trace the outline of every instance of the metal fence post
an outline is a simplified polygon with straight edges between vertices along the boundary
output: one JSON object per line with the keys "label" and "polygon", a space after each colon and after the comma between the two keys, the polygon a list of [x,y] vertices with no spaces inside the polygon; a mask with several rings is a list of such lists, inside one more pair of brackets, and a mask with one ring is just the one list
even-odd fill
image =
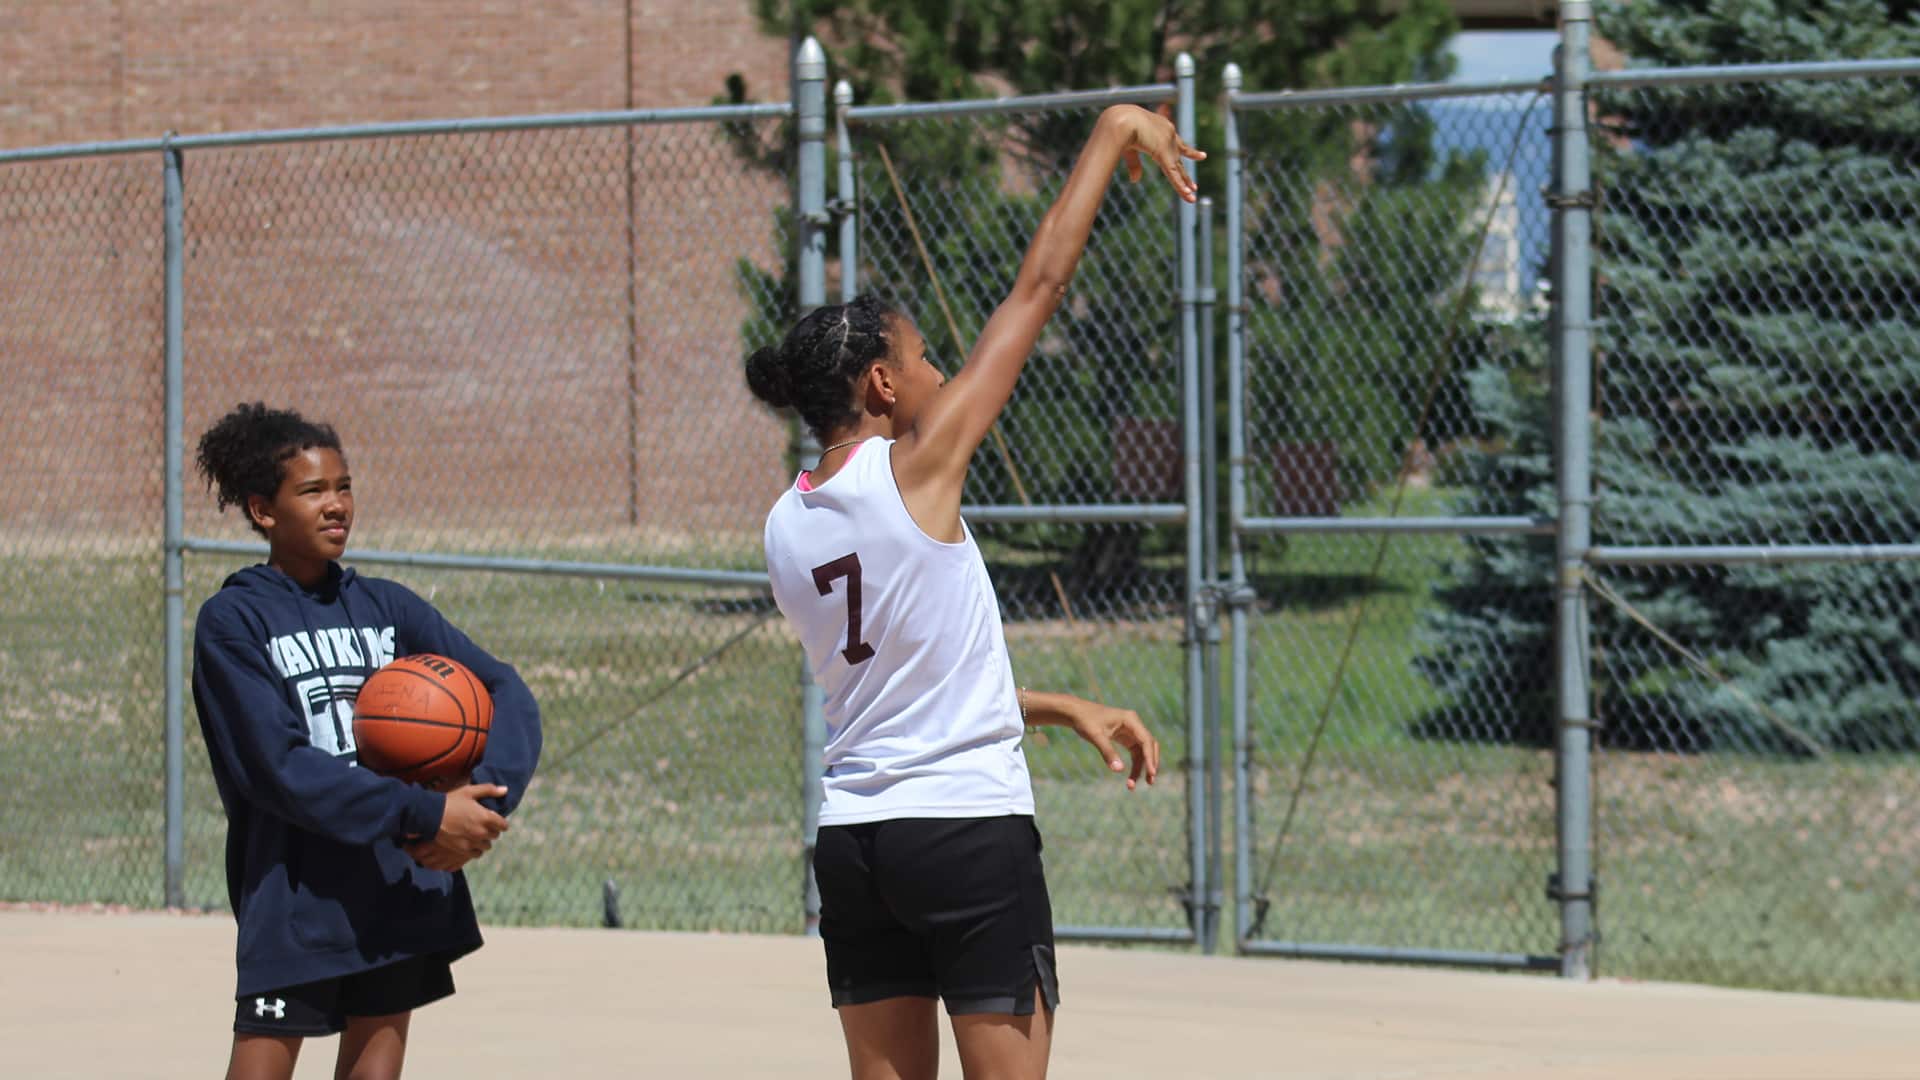
{"label": "metal fence post", "polygon": [[182,155],[171,145],[163,150],[164,284],[164,526],[164,696],[164,896],[167,907],[184,907],[184,643],[183,386],[183,231],[184,225]]}
{"label": "metal fence post", "polygon": [[798,299],[801,314],[825,303],[826,196],[825,167],[826,101],[825,93],[826,63],[823,49],[811,36],[802,43],[796,55],[796,113],[799,145],[798,150]]}
{"label": "metal fence post", "polygon": [[843,303],[851,302],[858,294],[859,282],[858,227],[859,218],[856,212],[857,188],[855,166],[856,157],[847,122],[847,109],[853,105],[854,93],[849,81],[841,80],[835,85],[837,164],[837,212],[839,217],[838,258],[840,265],[840,295]]}
{"label": "metal fence post", "polygon": [[1555,267],[1558,497],[1556,630],[1558,725],[1556,774],[1559,870],[1550,890],[1560,904],[1562,976],[1584,979],[1593,976],[1594,884],[1592,873],[1591,721],[1589,695],[1588,626],[1583,579],[1590,542],[1591,464],[1591,183],[1587,129],[1585,80],[1589,69],[1589,0],[1565,0],[1561,7],[1561,43],[1556,52],[1555,101],[1556,177],[1553,197],[1556,249]]}
{"label": "metal fence post", "polygon": [[1242,87],[1242,73],[1237,64],[1227,64],[1223,74],[1224,101],[1223,110],[1226,203],[1225,220],[1227,251],[1226,281],[1228,414],[1228,600],[1231,644],[1230,669],[1235,837],[1235,904],[1234,937],[1237,951],[1247,941],[1253,928],[1251,886],[1251,803],[1248,770],[1248,617],[1242,598],[1248,588],[1241,525],[1246,516],[1245,342],[1246,327],[1243,288],[1244,235],[1243,214],[1243,158],[1233,100]]}
{"label": "metal fence post", "polygon": [[[1219,567],[1218,503],[1219,489],[1216,476],[1218,423],[1215,340],[1212,331],[1218,298],[1214,269],[1215,250],[1212,231],[1215,224],[1215,202],[1211,196],[1202,196],[1197,202],[1199,349],[1199,369],[1202,411],[1201,444],[1203,526],[1203,575],[1210,585],[1218,585]],[[1211,640],[1218,640],[1217,632]]]}
{"label": "metal fence post", "polygon": [[[798,133],[797,238],[798,308],[803,314],[825,303],[825,245],[828,220],[825,210],[825,93],[826,63],[823,49],[813,37],[805,38],[795,56],[796,113]],[[800,672],[803,704],[803,752],[802,775],[804,805],[803,862],[806,932],[817,933],[821,905],[812,867],[821,799],[820,778],[826,737],[822,692],[812,679],[803,659]],[[809,434],[802,430],[801,456],[810,457],[817,451]]]}
{"label": "metal fence post", "polygon": [[[1201,412],[1198,361],[1197,307],[1199,299],[1195,245],[1197,213],[1194,204],[1181,200],[1178,205],[1179,294],[1181,303],[1180,338],[1183,396],[1183,426],[1184,499],[1186,506],[1186,704],[1188,748],[1186,778],[1188,784],[1190,872],[1189,919],[1204,951],[1210,952],[1213,917],[1208,910],[1205,714],[1204,631],[1211,618],[1203,578],[1204,557],[1201,458]],[[1176,59],[1176,122],[1181,136],[1190,143],[1196,140],[1194,110],[1194,62],[1183,52]]]}
{"label": "metal fence post", "polygon": [[1217,948],[1218,929],[1223,909],[1223,800],[1225,796],[1219,653],[1222,640],[1218,532],[1219,503],[1217,449],[1218,406],[1214,320],[1217,295],[1215,290],[1213,229],[1215,220],[1213,199],[1203,196],[1198,203],[1199,297],[1199,380],[1202,416],[1201,451],[1203,526],[1203,575],[1209,601],[1204,647],[1204,720],[1206,727],[1208,831],[1208,882],[1207,905],[1211,920],[1202,947],[1209,954]]}

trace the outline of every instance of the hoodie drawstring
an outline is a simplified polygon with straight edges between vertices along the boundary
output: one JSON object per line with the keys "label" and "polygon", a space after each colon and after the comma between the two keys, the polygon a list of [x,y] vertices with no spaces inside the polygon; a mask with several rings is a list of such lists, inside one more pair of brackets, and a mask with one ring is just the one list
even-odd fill
{"label": "hoodie drawstring", "polygon": [[[346,600],[345,574],[343,570],[330,582],[352,635],[352,648],[362,653],[362,662],[369,676],[380,667],[375,662],[373,645],[359,627]],[[351,734],[342,729],[340,715],[336,706],[342,697],[331,670],[321,671],[326,693],[325,707],[326,714],[335,725],[336,748],[347,746]],[[308,594],[293,582],[301,602],[296,605],[299,609],[303,626],[315,650],[315,660],[320,659],[320,636],[311,619],[308,609]],[[329,650],[337,661],[345,659],[335,650]],[[350,708],[357,697],[357,691],[354,696],[345,698]]]}

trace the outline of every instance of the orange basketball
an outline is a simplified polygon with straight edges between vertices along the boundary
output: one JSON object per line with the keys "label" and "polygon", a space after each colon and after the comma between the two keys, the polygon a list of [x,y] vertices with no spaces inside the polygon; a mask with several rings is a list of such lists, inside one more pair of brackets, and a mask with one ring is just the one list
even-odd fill
{"label": "orange basketball", "polygon": [[365,681],[354,703],[354,736],[361,765],[407,782],[430,785],[468,774],[482,759],[493,714],[493,701],[481,682],[464,665],[444,656],[425,653],[396,658]]}

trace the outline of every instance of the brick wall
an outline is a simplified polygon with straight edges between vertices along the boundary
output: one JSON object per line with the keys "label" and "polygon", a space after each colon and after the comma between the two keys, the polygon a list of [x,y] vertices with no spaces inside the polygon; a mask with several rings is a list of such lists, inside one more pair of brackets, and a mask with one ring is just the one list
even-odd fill
{"label": "brick wall", "polygon": [[[741,168],[713,128],[643,128],[633,133],[633,218],[628,218],[626,133],[609,129],[194,152],[187,157],[187,441],[233,401],[261,397],[334,419],[350,443],[367,519],[363,543],[418,530],[460,528],[468,544],[601,536],[616,544],[635,517],[654,542],[700,546],[717,533],[750,536],[784,478],[785,430],[748,398],[740,378],[738,258],[777,268],[772,211],[788,197],[783,181]],[[545,3],[187,0],[46,0],[13,7],[1,28],[0,146],[396,120],[707,104],[739,70],[762,101],[786,97],[786,41],[759,34],[746,2],[557,0]],[[14,399],[0,408],[0,524],[38,531],[105,524],[157,531],[159,452],[159,161],[121,158],[21,166],[0,171],[0,345]],[[195,484],[188,489],[191,531],[245,536],[234,514],[218,522]],[[625,86],[630,5],[633,82]]]}
{"label": "brick wall", "polygon": [[[742,71],[763,101],[785,97],[787,42],[760,33],[746,0],[488,0],[337,0],[324,4],[273,0],[20,0],[0,23],[0,70],[8,73],[0,107],[0,147],[156,136],[167,130],[196,133],[360,122],[618,108],[704,105],[719,93],[728,72]],[[623,85],[628,60],[622,45],[631,14],[632,88]]]}

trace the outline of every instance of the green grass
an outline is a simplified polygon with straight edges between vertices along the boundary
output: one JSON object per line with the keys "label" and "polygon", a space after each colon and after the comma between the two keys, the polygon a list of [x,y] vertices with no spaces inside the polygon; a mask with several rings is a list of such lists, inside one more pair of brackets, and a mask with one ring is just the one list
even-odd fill
{"label": "green grass", "polygon": [[[483,918],[496,922],[598,925],[605,883],[614,883],[626,926],[794,933],[801,928],[800,661],[783,625],[751,591],[368,568],[409,583],[524,675],[543,703],[547,746],[540,773],[507,841],[471,871]],[[1410,665],[1430,582],[1459,548],[1451,538],[1396,539],[1374,580],[1374,539],[1313,536],[1261,547],[1251,565],[1263,599],[1250,616],[1249,768],[1254,853],[1249,888],[1263,908],[1262,939],[1551,954],[1559,925],[1543,890],[1554,865],[1553,761],[1545,750],[1421,739],[1415,727],[1440,701]],[[1911,870],[1920,852],[1920,799],[1909,759],[1790,761],[1724,755],[1690,758],[1600,753],[1595,767],[1603,973],[1881,996],[1920,997],[1900,946],[1920,937],[1920,889]],[[159,906],[162,892],[160,562],[149,549],[75,554],[16,550],[0,562],[0,758],[9,764],[9,796],[0,800],[0,898]],[[1064,618],[1046,603],[1043,559],[984,536],[998,575],[1036,585],[1007,628],[1021,682],[1088,693],[1138,709],[1165,743],[1167,772],[1155,791],[1127,793],[1071,735],[1029,741],[1057,921],[1076,926],[1184,928],[1189,780],[1177,561],[1147,557],[1139,581]],[[188,713],[186,896],[191,906],[223,907],[222,817],[190,709]],[[237,560],[189,559],[189,614]],[[1333,675],[1356,618],[1365,615],[1336,693]],[[1403,514],[1436,512],[1438,495],[1413,492]],[[574,558],[640,558],[631,551],[572,549]]]}

